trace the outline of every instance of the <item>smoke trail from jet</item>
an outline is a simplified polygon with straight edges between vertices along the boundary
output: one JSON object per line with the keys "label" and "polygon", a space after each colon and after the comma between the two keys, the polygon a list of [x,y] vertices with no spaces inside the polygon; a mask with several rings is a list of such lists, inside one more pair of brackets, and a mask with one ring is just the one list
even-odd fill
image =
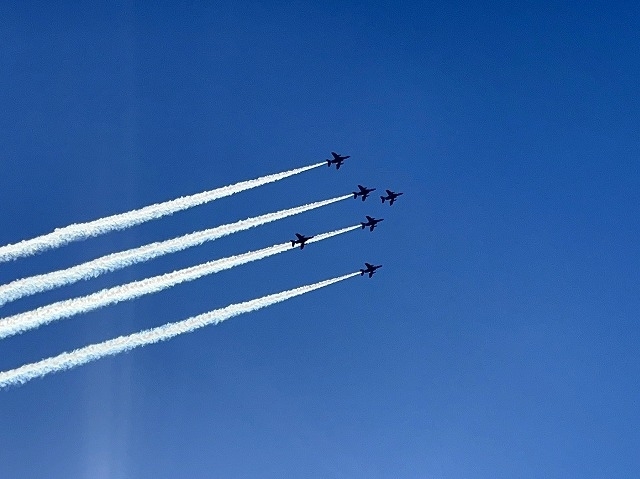
{"label": "smoke trail from jet", "polygon": [[104,256],[70,268],[16,280],[10,283],[0,286],[0,306],[15,300],[59,287],[69,285],[82,280],[86,280],[164,255],[176,252],[238,232],[318,208],[350,198],[351,194],[342,196],[241,220],[234,223],[223,225],[160,242],[156,242],[133,249]]}
{"label": "smoke trail from jet", "polygon": [[180,211],[270,183],[325,165],[325,162],[265,176],[256,179],[243,181],[235,184],[147,206],[142,208],[84,223],[73,224],[35,238],[0,247],[0,263],[32,255],[76,241],[93,237],[110,232],[124,229]]}
{"label": "smoke trail from jet", "polygon": [[[102,290],[89,295],[53,303],[33,310],[0,319],[0,340],[58,320],[95,310],[108,305],[137,298],[144,295],[155,293],[182,283],[195,280],[202,277],[293,249],[290,241],[258,250],[216,260],[153,277]],[[338,230],[318,235],[309,240],[307,244],[330,238],[348,232],[359,229],[359,224]]]}
{"label": "smoke trail from jet", "polygon": [[263,308],[330,285],[358,276],[359,272],[349,274],[248,301],[234,304],[177,322],[150,329],[87,346],[33,363],[0,373],[0,388],[21,385],[31,380],[56,372],[67,370],[107,356],[111,356],[140,347],[166,340],[185,333],[189,333],[209,325],[216,324],[238,315],[255,311]]}

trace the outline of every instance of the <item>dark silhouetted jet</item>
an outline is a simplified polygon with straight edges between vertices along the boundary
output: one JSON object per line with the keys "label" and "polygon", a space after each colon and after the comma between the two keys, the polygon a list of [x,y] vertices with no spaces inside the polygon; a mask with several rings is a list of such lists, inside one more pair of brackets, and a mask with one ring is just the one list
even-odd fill
{"label": "dark silhouetted jet", "polygon": [[365,262],[366,269],[360,269],[360,272],[361,276],[368,274],[369,278],[371,278],[378,268],[382,267],[382,265],[373,265]]}
{"label": "dark silhouetted jet", "polygon": [[313,238],[313,236],[307,237],[298,233],[295,234],[297,238],[296,240],[291,240],[292,246],[294,248],[296,244],[300,244],[300,249],[303,249],[305,244],[309,239]]}
{"label": "dark silhouetted jet", "polygon": [[379,196],[384,204],[385,200],[389,200],[389,205],[391,206],[395,202],[396,198],[403,194],[402,192],[396,193],[390,190],[386,190],[388,196]]}
{"label": "dark silhouetted jet", "polygon": [[357,199],[358,195],[362,197],[362,201],[366,201],[365,200],[371,192],[375,191],[375,188],[367,188],[361,185],[358,185],[359,191],[360,192],[353,192],[354,198],[355,199]]}
{"label": "dark silhouetted jet", "polygon": [[367,220],[369,220],[365,223],[361,222],[361,228],[363,229],[366,227],[370,227],[370,231],[373,231],[376,226],[379,222],[383,221],[383,219],[376,219],[372,217],[368,216],[366,216]]}
{"label": "dark silhouetted jet", "polygon": [[327,159],[328,164],[329,168],[332,164],[336,164],[336,169],[339,169],[345,159],[350,158],[350,156],[342,156],[334,152],[331,152],[333,159]]}

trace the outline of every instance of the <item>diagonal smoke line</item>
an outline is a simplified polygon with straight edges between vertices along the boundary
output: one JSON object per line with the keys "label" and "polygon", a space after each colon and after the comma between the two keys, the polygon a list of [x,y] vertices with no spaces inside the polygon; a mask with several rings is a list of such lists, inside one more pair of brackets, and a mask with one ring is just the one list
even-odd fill
{"label": "diagonal smoke line", "polygon": [[82,280],[86,280],[164,255],[176,252],[208,242],[238,232],[318,208],[350,198],[351,194],[334,198],[241,220],[236,222],[192,233],[161,242],[156,242],[136,248],[104,256],[66,269],[15,280],[10,283],[0,286],[0,306],[15,300],[59,287],[69,285]]}
{"label": "diagonal smoke line", "polygon": [[33,363],[0,373],[0,388],[21,385],[29,381],[52,373],[70,369],[104,357],[114,355],[147,345],[168,340],[178,335],[188,333],[209,325],[216,324],[238,315],[255,311],[260,309],[359,275],[359,271],[346,275],[255,299],[248,301],[234,304],[180,321],[128,335],[87,346]]}
{"label": "diagonal smoke line", "polygon": [[308,166],[249,180],[207,191],[151,205],[127,212],[110,216],[84,223],[79,223],[56,229],[52,232],[35,238],[0,247],[0,263],[32,255],[76,241],[127,228],[224,197],[286,178],[324,165],[326,163],[318,163]]}
{"label": "diagonal smoke line", "polygon": [[[201,277],[290,250],[293,246],[288,242],[249,252],[212,261],[157,276],[102,290],[89,295],[53,303],[33,310],[0,319],[0,340],[50,323],[55,321],[91,311],[116,303],[137,298],[144,295],[155,293],[182,283],[195,280]],[[338,230],[318,235],[311,239],[307,243],[321,241],[341,234],[359,229],[359,224]]]}

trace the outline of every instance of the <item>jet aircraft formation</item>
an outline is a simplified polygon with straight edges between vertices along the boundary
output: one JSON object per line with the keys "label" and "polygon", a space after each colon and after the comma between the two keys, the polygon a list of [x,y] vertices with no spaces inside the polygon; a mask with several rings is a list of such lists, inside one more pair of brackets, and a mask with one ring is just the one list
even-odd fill
{"label": "jet aircraft formation", "polygon": [[[354,200],[360,197],[363,202],[368,198],[369,194],[376,190],[376,188],[371,188],[358,184],[358,191],[353,191]],[[337,171],[346,159],[351,157],[348,155],[344,156],[335,152],[331,152],[333,159],[326,159],[328,167],[335,163]],[[376,219],[376,218],[366,215],[367,222],[361,222],[361,229],[369,228],[372,233],[378,224],[385,219],[382,218]],[[401,192],[396,192],[386,189],[387,196],[380,196],[383,204],[387,201],[391,207],[398,197],[404,194]],[[367,274],[370,279],[374,274],[383,265],[375,265],[365,262],[366,268],[360,270],[360,276]],[[296,239],[290,240],[293,248],[299,244],[302,250],[306,242],[314,236],[307,237],[299,233],[295,233]]]}
{"label": "jet aircraft formation", "polygon": [[[357,271],[341,276],[219,308],[182,320],[93,344],[5,371],[0,371],[0,389],[23,384],[30,380],[79,366],[95,360],[166,340],[192,331],[302,295],[358,275]],[[0,285],[0,307],[8,302],[95,277],[168,254],[177,252],[241,231],[348,199],[352,196],[348,194],[249,218],[130,249],[105,255],[71,267],[19,279]],[[167,289],[176,285],[278,254],[289,249],[287,242],[260,249],[217,259],[193,266],[111,287],[82,296],[49,303],[35,309],[0,318],[0,340],[61,320]],[[36,254],[68,244],[111,232],[125,229],[212,201],[323,166],[325,162],[317,162],[311,165],[277,173],[150,205],[83,223],[75,223],[31,239],[0,247],[0,263]],[[356,224],[341,229],[317,235],[312,243],[358,229]],[[375,189],[358,184],[358,190],[353,192],[353,199],[364,202]],[[367,262],[359,271],[359,275],[371,277],[383,266]],[[372,231],[383,219],[366,215],[366,222],[360,222],[361,228]],[[290,246],[303,248],[313,237],[297,233]],[[337,170],[349,156],[332,152],[333,159],[326,160],[329,166],[335,164]],[[388,200],[390,205],[402,194],[386,190],[387,196],[380,196],[383,203]]]}

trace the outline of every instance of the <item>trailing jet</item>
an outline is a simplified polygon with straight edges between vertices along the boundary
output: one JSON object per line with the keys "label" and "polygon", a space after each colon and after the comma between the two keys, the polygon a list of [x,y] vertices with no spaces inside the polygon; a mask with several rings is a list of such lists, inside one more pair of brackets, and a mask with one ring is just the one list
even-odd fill
{"label": "trailing jet", "polygon": [[360,269],[360,273],[362,277],[364,274],[368,274],[369,278],[371,278],[378,268],[382,267],[382,265],[373,265],[365,262],[366,269]]}
{"label": "trailing jet", "polygon": [[359,191],[360,192],[353,192],[354,198],[356,200],[358,196],[362,196],[362,201],[366,201],[365,200],[371,192],[375,191],[375,188],[367,188],[361,185],[358,185]]}
{"label": "trailing jet", "polygon": [[376,226],[379,222],[383,221],[383,219],[376,219],[372,217],[368,216],[366,216],[367,220],[369,220],[365,223],[361,222],[361,229],[363,229],[366,227],[370,227],[370,231],[373,231]]}
{"label": "trailing jet", "polygon": [[387,197],[383,196],[379,196],[384,204],[385,200],[389,200],[389,205],[391,206],[395,202],[396,198],[403,194],[402,192],[396,193],[390,190],[386,190],[386,191],[388,195]]}
{"label": "trailing jet", "polygon": [[343,156],[338,154],[334,152],[331,152],[333,159],[329,159],[325,160],[328,162],[328,166],[329,168],[332,164],[336,164],[336,169],[339,169],[345,159],[350,158],[350,156]]}
{"label": "trailing jet", "polygon": [[295,234],[297,238],[296,240],[291,240],[292,246],[294,248],[296,244],[300,244],[300,249],[303,249],[305,244],[309,239],[313,238],[313,236],[307,237],[298,233]]}

